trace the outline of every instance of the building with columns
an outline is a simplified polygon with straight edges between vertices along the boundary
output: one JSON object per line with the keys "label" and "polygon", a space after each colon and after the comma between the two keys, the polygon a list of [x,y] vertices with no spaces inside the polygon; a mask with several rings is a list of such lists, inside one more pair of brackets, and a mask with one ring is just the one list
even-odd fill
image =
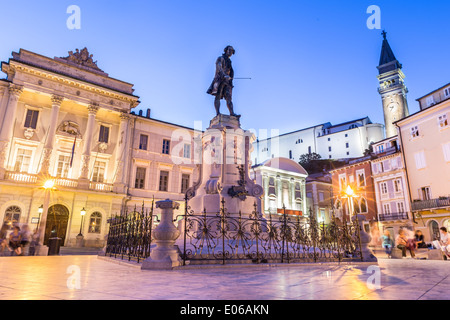
{"label": "building with columns", "polygon": [[[195,130],[150,118],[149,112],[144,116],[133,111],[140,103],[131,84],[111,77],[97,66],[86,48],[62,57],[50,58],[22,49],[0,65],[7,77],[0,81],[0,223],[24,225],[28,224],[33,231],[39,223],[45,224],[44,243],[52,236],[59,236],[65,246],[76,246],[77,234],[83,235],[84,246],[103,246],[107,228],[107,218],[127,210],[133,210],[134,206],[150,208],[152,200],[166,199],[182,200],[185,189],[196,179],[195,165],[189,161],[192,157],[190,146],[182,146],[182,154],[171,154],[178,144],[171,140],[173,131],[180,130],[192,138]],[[53,188],[47,190],[43,186],[48,179],[54,182]],[[174,158],[187,160],[174,162]],[[80,216],[82,211],[86,212],[85,217]]]}
{"label": "building with columns", "polygon": [[252,177],[256,183],[262,186],[264,190],[262,198],[260,212],[266,216],[287,213],[285,214],[302,217],[308,216],[306,204],[306,181],[307,173],[304,168],[295,161],[285,158],[276,158],[265,161],[264,163],[252,167]]}

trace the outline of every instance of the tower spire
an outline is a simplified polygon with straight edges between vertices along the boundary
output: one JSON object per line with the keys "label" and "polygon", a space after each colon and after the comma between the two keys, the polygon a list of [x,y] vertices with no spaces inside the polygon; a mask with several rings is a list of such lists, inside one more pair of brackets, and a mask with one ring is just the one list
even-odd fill
{"label": "tower spire", "polygon": [[387,39],[387,33],[384,29],[382,33],[383,39],[383,40],[380,58],[378,69],[380,70],[380,74],[385,72],[392,71],[396,69],[400,69],[403,67],[402,66],[396,58],[391,48]]}

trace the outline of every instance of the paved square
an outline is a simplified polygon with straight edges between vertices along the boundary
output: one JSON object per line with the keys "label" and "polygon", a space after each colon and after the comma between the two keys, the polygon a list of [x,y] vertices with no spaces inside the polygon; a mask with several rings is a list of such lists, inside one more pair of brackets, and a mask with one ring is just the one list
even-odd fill
{"label": "paved square", "polygon": [[450,261],[414,260],[410,259],[396,260],[380,259],[377,265],[363,264],[290,264],[238,266],[192,267],[170,271],[157,271],[141,270],[137,264],[128,264],[93,255],[75,256],[21,257],[0,257],[0,300],[38,299],[53,300],[67,299],[72,300],[129,300],[133,299],[158,300],[313,300],[330,299],[348,300],[355,299],[378,300],[388,299],[403,300],[428,299],[441,300],[450,298]]}

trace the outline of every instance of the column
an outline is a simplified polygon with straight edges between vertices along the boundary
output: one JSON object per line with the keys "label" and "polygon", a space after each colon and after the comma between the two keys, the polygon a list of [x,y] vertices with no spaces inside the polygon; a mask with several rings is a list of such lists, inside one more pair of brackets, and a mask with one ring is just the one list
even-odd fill
{"label": "column", "polygon": [[82,160],[80,174],[79,179],[85,180],[89,180],[89,166],[91,154],[93,136],[95,128],[96,118],[96,114],[98,110],[98,105],[94,103],[88,106],[88,118],[86,130],[84,134],[84,139],[83,137],[84,142],[82,156]]}
{"label": "column", "polygon": [[55,137],[60,106],[65,97],[53,95],[51,99],[52,103],[52,108],[50,118],[50,123],[43,151],[42,159],[42,163],[40,173],[45,174],[49,174],[50,160],[54,145]]}
{"label": "column", "polygon": [[263,179],[264,197],[264,211],[261,213],[269,213],[270,206],[269,197],[269,178],[267,174],[265,172],[263,175]]}
{"label": "column", "polygon": [[119,130],[118,144],[117,144],[115,160],[115,173],[114,184],[115,188],[119,188],[115,191],[119,192],[123,192],[125,190],[122,190],[125,186],[124,178],[125,162],[127,151],[126,153],[126,148],[128,140],[128,129],[130,116],[126,113],[121,113],[120,118],[121,120]]}
{"label": "column", "polygon": [[13,138],[13,132],[18,101],[20,96],[23,91],[23,86],[11,84],[9,88],[9,97],[7,102],[6,109],[2,125],[0,129],[0,179],[3,179],[6,168],[5,162],[11,146],[12,136]]}

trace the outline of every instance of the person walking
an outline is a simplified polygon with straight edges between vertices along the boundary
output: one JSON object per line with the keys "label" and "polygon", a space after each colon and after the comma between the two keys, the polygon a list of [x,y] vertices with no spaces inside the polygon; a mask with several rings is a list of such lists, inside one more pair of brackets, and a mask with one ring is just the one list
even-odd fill
{"label": "person walking", "polygon": [[21,248],[22,252],[21,255],[24,255],[25,249],[29,244],[31,239],[31,233],[29,229],[28,225],[23,225],[22,228],[21,232],[20,230],[21,240]]}
{"label": "person walking", "polygon": [[390,232],[386,229],[382,237],[382,247],[384,248],[388,258],[391,258],[392,249],[393,245],[393,241],[390,236]]}

